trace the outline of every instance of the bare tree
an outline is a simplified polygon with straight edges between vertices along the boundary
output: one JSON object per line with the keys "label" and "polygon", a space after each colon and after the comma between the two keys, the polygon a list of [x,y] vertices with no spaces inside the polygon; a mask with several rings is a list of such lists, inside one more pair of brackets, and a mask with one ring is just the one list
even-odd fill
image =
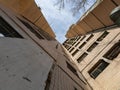
{"label": "bare tree", "polygon": [[68,3],[72,3],[71,10],[73,13],[74,16],[80,9],[83,9],[85,12],[85,5],[89,3],[87,2],[90,0],[56,0],[58,1],[54,4],[57,5],[58,5],[60,10],[65,7],[66,2],[68,5]]}

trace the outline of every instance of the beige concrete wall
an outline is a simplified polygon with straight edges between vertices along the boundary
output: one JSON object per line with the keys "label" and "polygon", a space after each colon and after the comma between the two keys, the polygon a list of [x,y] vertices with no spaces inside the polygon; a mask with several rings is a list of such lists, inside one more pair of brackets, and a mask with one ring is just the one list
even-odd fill
{"label": "beige concrete wall", "polygon": [[96,54],[97,55],[111,42],[116,36],[119,32],[119,29],[115,29],[111,31],[107,31],[110,32],[108,36],[104,39],[103,40],[102,42],[98,42],[98,44],[97,48],[93,49],[93,51],[91,52],[87,52],[87,50],[97,39],[97,38],[101,36],[104,32],[96,33],[92,39],[93,40],[91,40],[88,42],[87,43],[82,49],[81,52],[80,52],[76,55],[74,59],[77,60],[79,56],[83,54],[85,52],[89,53],[88,54],[88,56],[83,60],[85,61],[80,62],[82,63],[77,65],[79,65],[79,69],[81,70],[85,67],[87,67],[85,66],[92,61],[90,60],[93,60],[95,56],[96,58]]}
{"label": "beige concrete wall", "polygon": [[[120,60],[120,54],[113,60],[109,60],[103,57],[103,56],[114,44],[120,40],[120,28],[118,27],[116,28],[110,28],[112,29],[108,30],[109,34],[101,41],[95,41],[105,32],[101,31],[97,33],[91,33],[95,36],[89,41],[86,41],[87,39],[90,35],[89,34],[81,41],[82,40],[75,41],[77,42],[73,45],[72,45],[70,50],[65,49],[68,54],[72,59],[74,63],[78,66],[79,69],[90,85],[93,89],[94,90],[119,90],[120,88],[120,68],[120,64],[119,58]],[[77,26],[78,25],[82,28],[78,28],[82,31],[89,32],[87,31],[91,30],[89,31],[94,30],[100,27],[108,26],[113,24],[109,18],[109,14],[112,10],[112,9],[116,7],[115,3],[114,5],[110,0],[105,0],[97,7],[83,19],[82,20],[82,21],[77,22]],[[89,70],[101,59],[105,59],[103,60],[110,64],[97,76],[98,77],[94,79],[88,74]],[[95,42],[99,43],[98,44],[97,47],[96,47],[90,52],[87,51],[87,49]],[[77,60],[85,51],[88,55],[79,63],[78,64]],[[85,46],[80,49],[79,50],[79,46],[83,44],[85,42],[86,42]],[[77,49],[80,51],[73,56],[72,57],[72,53],[74,53]],[[115,1],[119,6],[119,0],[112,0]],[[70,53],[69,51],[73,48],[74,48],[72,52]],[[75,45],[79,42],[80,42],[76,47]],[[103,28],[106,29],[107,31],[107,28]],[[95,17],[96,15],[97,17],[97,18]]]}
{"label": "beige concrete wall", "polygon": [[[103,57],[103,56],[115,43],[119,41],[120,37],[120,28],[118,27],[119,28],[114,28],[110,30],[108,30],[109,34],[101,41],[97,41],[98,45],[98,46],[94,48],[91,52],[87,52],[87,50],[104,32],[92,33],[94,36],[95,37],[92,37],[90,41],[86,41],[87,39],[90,35],[86,35],[86,36],[82,41],[78,40],[75,45],[73,45],[74,49],[71,53],[66,49],[66,51],[71,58],[72,58],[73,62],[77,65],[79,69],[82,73],[83,75],[87,80],[90,85],[93,89],[94,90],[119,90],[120,84],[119,85],[120,79],[119,81],[120,75],[120,71],[119,71],[120,69],[119,64],[120,54],[113,60],[109,60]],[[100,73],[96,79],[94,79],[90,76],[88,72],[100,59],[103,59],[110,64],[108,66],[107,69],[106,67],[104,71]],[[88,53],[88,56],[83,59],[79,64],[77,61],[77,60],[84,52]],[[85,46],[83,48],[79,49],[79,46],[84,42],[86,42]],[[77,48],[79,51],[76,55],[72,56],[72,54]],[[76,47],[75,46],[78,42],[80,42]]]}
{"label": "beige concrete wall", "polygon": [[[119,81],[120,75],[119,69],[120,69],[119,65],[119,61],[120,55],[113,60],[106,60],[106,59],[102,57],[114,44],[118,41],[120,37],[120,32],[119,35],[113,40],[112,41],[97,57],[82,71],[83,74],[87,79],[90,84],[94,89],[95,90],[119,90],[120,84],[119,86],[120,79]],[[99,59],[103,59],[108,62],[110,63],[106,69],[105,67],[105,70],[95,79],[91,78],[88,73],[88,72],[90,69],[91,68],[94,66]]]}

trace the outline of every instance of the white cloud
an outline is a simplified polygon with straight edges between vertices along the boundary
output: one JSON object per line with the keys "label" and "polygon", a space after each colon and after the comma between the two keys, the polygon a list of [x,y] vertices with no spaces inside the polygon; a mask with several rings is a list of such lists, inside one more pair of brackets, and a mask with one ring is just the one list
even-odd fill
{"label": "white cloud", "polygon": [[62,43],[65,39],[65,36],[66,32],[71,24],[75,23],[77,19],[75,18],[77,17],[73,17],[71,13],[72,12],[70,12],[66,10],[59,11],[57,8],[57,7],[54,6],[54,2],[51,0],[35,0],[39,7],[40,6],[42,10],[42,11],[48,22],[52,28],[55,33],[57,37],[56,38],[58,41]]}
{"label": "white cloud", "polygon": [[[54,2],[57,0],[35,0],[38,5],[38,7],[39,5],[44,15],[51,27],[55,33],[57,37],[56,38],[58,41],[62,43],[65,39],[65,36],[66,32],[70,26],[71,25],[75,23],[80,17],[80,15],[84,12],[80,13],[82,12],[77,13],[76,17],[73,17],[71,12],[69,10],[69,6],[67,3],[66,8],[66,9],[59,11],[55,5],[54,7]],[[89,4],[91,5],[86,5],[87,9],[88,8],[97,0],[89,0]]]}

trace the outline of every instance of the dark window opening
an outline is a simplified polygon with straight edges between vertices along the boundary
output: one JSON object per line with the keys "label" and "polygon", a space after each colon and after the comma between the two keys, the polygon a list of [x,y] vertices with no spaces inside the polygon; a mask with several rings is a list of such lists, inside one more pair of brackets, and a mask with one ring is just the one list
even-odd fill
{"label": "dark window opening", "polygon": [[74,90],[84,90],[82,86],[81,85],[79,89],[76,89],[78,88],[74,87]]}
{"label": "dark window opening", "polygon": [[55,65],[53,64],[51,69],[49,73],[48,72],[48,76],[46,82],[45,90],[49,90],[51,82],[53,71],[55,67]]}
{"label": "dark window opening", "polygon": [[67,50],[70,50],[71,47],[69,45],[69,49],[68,47]]}
{"label": "dark window opening", "polygon": [[75,49],[73,47],[69,52],[71,52]]}
{"label": "dark window opening", "polygon": [[86,41],[89,41],[91,39],[93,39],[91,38],[95,35],[91,34],[87,39]]}
{"label": "dark window opening", "polygon": [[64,43],[67,43],[69,39],[66,39]]}
{"label": "dark window opening", "polygon": [[102,60],[100,60],[91,68],[89,72],[88,72],[93,79],[95,79],[106,67],[110,64],[108,63],[101,59]]}
{"label": "dark window opening", "polygon": [[74,66],[72,66],[67,62],[66,61],[68,69],[71,71],[72,71],[73,75],[74,73],[79,79],[79,77],[75,68],[72,67]]}
{"label": "dark window opening", "polygon": [[66,43],[72,45],[73,43],[73,41],[69,41]]}
{"label": "dark window opening", "polygon": [[85,58],[88,54],[87,53],[83,53],[77,60],[78,64],[79,63],[84,59],[85,59]]}
{"label": "dark window opening", "polygon": [[74,90],[78,90],[75,86],[74,89]]}
{"label": "dark window opening", "polygon": [[98,44],[99,43],[95,42],[86,50],[89,52],[91,52]]}
{"label": "dark window opening", "polygon": [[80,41],[81,41],[87,36],[83,36]]}
{"label": "dark window opening", "polygon": [[[23,22],[25,22],[29,24],[38,34],[42,37],[42,39],[46,38],[48,40],[55,40],[55,38],[53,37],[48,33],[41,28],[37,26],[32,22],[26,18],[27,17],[22,16],[26,21]],[[18,16],[17,18],[22,22],[23,20],[21,20]],[[27,26],[27,28],[28,28],[28,27]],[[32,31],[31,30],[31,32],[32,32]]]}
{"label": "dark window opening", "polygon": [[66,47],[66,45],[64,44],[65,49]]}
{"label": "dark window opening", "polygon": [[74,46],[77,47],[80,42],[79,42]]}
{"label": "dark window opening", "polygon": [[115,0],[111,0],[112,2],[115,6],[119,6],[116,2]]}
{"label": "dark window opening", "polygon": [[0,37],[6,37],[19,38],[23,38],[13,27],[9,24],[1,17],[0,18]]}
{"label": "dark window opening", "polygon": [[44,39],[32,26],[28,23],[18,18],[30,31],[36,35],[34,36],[36,36],[40,39]]}
{"label": "dark window opening", "polygon": [[75,41],[71,44],[74,45],[76,42]]}
{"label": "dark window opening", "polygon": [[77,50],[76,50],[72,53],[72,57],[73,56],[79,52],[78,48]]}
{"label": "dark window opening", "polygon": [[77,39],[77,41],[81,38],[80,35]]}
{"label": "dark window opening", "polygon": [[85,46],[86,42],[84,42],[79,46],[79,50],[80,49]]}
{"label": "dark window opening", "polygon": [[69,40],[74,41],[75,41],[75,38],[72,38]]}
{"label": "dark window opening", "polygon": [[72,38],[68,40],[70,41],[66,42],[71,45],[73,45],[77,42],[75,42],[75,38]]}
{"label": "dark window opening", "polygon": [[64,46],[67,50],[68,45],[65,44]]}
{"label": "dark window opening", "polygon": [[110,33],[106,31],[97,39],[97,41],[101,41]]}
{"label": "dark window opening", "polygon": [[120,52],[120,41],[118,42],[110,48],[110,50],[102,57],[104,57],[108,59],[112,60],[118,56]]}
{"label": "dark window opening", "polygon": [[69,48],[69,46],[67,44],[66,47],[67,51]]}

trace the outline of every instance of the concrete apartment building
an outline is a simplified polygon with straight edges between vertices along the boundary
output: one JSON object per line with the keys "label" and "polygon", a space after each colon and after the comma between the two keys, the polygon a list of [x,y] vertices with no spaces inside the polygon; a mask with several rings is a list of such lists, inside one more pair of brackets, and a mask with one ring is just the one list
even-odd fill
{"label": "concrete apartment building", "polygon": [[120,44],[120,27],[115,24],[115,23],[111,21],[110,17],[109,17],[112,10],[119,5],[120,5],[120,0],[103,0],[100,4],[93,9],[89,11],[75,24],[71,26],[66,35],[67,39],[68,38],[63,44],[65,50],[67,54],[72,58],[69,60],[77,65],[77,67],[93,90],[119,90],[120,88]]}
{"label": "concrete apartment building", "polygon": [[0,90],[92,90],[92,89],[79,71],[75,64],[72,63],[67,56],[58,41],[55,40],[55,35],[47,22],[39,9],[35,3],[34,0],[0,0],[0,53]]}

